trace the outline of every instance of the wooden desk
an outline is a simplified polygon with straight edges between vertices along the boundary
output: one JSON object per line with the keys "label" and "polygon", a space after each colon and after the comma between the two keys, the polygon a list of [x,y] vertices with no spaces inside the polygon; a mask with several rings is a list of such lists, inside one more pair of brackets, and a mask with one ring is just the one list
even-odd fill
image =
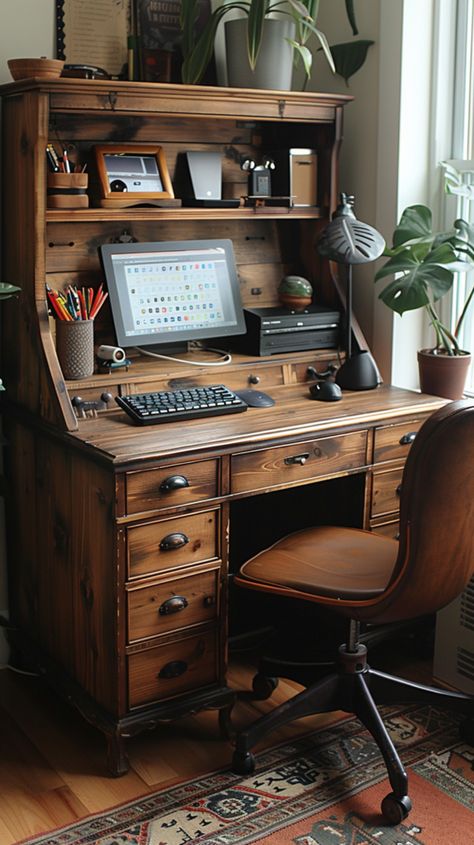
{"label": "wooden desk", "polygon": [[[108,736],[110,769],[116,774],[128,769],[122,738],[160,721],[207,707],[225,708],[230,698],[226,684],[228,572],[241,562],[230,559],[234,531],[244,530],[232,510],[233,502],[245,499],[256,522],[259,514],[252,506],[252,497],[305,487],[308,501],[314,500],[320,482],[341,478],[337,508],[344,512],[344,485],[356,475],[360,480],[360,500],[348,502],[348,512],[362,514],[360,524],[385,533],[396,533],[398,503],[396,490],[412,437],[422,422],[443,400],[389,387],[345,395],[337,404],[311,401],[306,384],[273,386],[274,408],[250,409],[243,414],[140,428],[133,426],[119,408],[80,421],[77,432],[59,432],[14,416],[8,418],[8,436],[21,460],[13,475],[22,480],[17,495],[28,512],[29,532],[20,529],[15,541],[15,562],[12,577],[13,618],[19,623],[22,647],[42,666],[59,689]],[[276,519],[271,531],[275,540],[283,527]],[[297,512],[289,516],[292,527],[301,528]],[[255,551],[255,539],[250,535],[250,552]],[[186,486],[174,486],[177,475]]]}
{"label": "wooden desk", "polygon": [[[322,403],[308,399],[307,367],[321,371],[338,358],[336,349],[316,349],[265,358],[235,356],[233,364],[220,370],[134,360],[131,370],[65,383],[55,348],[54,323],[48,315],[45,285],[64,290],[70,283],[98,288],[103,281],[98,246],[130,238],[144,242],[232,238],[244,308],[277,306],[280,279],[287,274],[301,274],[313,284],[315,303],[342,310],[334,269],[316,253],[315,240],[331,218],[338,201],[338,154],[342,138],[343,110],[352,98],[344,95],[266,91],[100,80],[25,80],[2,87],[2,128],[3,278],[22,286],[20,300],[2,303],[2,376],[7,389],[3,408],[9,488],[7,507],[10,609],[17,644],[82,713],[108,736],[110,769],[117,774],[128,769],[123,738],[158,722],[210,706],[224,711],[233,697],[226,684],[228,629],[228,571],[281,533],[327,517],[394,534],[398,507],[396,492],[411,435],[442,400],[384,387],[367,393],[345,394],[341,402]],[[316,205],[220,209],[135,207],[114,209],[98,207],[93,145],[119,141],[130,144],[158,143],[163,148],[172,182],[177,183],[179,155],[191,149],[221,153],[224,197],[243,198],[249,190],[241,162],[248,157],[260,161],[273,149],[308,148],[318,151]],[[135,429],[118,409],[101,410],[96,418],[76,419],[72,397],[96,401],[105,389],[113,394],[221,382],[236,390],[256,383],[276,399],[275,407],[187,423]],[[47,208],[46,143],[72,143],[80,166],[88,164],[90,208]],[[95,321],[95,345],[115,342],[108,303]],[[354,319],[355,341],[367,348]]]}

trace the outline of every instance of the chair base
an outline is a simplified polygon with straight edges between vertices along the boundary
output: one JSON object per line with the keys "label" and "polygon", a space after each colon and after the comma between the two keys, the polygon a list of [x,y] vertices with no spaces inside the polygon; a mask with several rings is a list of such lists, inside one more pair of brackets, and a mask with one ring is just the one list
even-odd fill
{"label": "chair base", "polygon": [[377,709],[375,701],[381,704],[391,704],[414,701],[434,705],[444,705],[474,717],[474,698],[465,694],[416,683],[371,669],[367,663],[367,648],[359,642],[351,652],[344,644],[339,650],[338,669],[315,683],[261,718],[237,735],[232,764],[232,770],[238,774],[250,774],[255,768],[254,756],[249,752],[265,735],[289,722],[309,715],[340,710],[356,715],[371,734],[382,754],[387,770],[392,792],[383,799],[381,807],[383,816],[390,825],[399,824],[409,813],[411,804],[408,794],[408,778],[394,745]]}

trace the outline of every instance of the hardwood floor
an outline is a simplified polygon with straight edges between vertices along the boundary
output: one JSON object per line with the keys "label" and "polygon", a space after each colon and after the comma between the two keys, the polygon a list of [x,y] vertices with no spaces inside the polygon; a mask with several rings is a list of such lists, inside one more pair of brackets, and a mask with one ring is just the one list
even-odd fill
{"label": "hardwood floor", "polygon": [[[124,777],[110,778],[105,769],[105,741],[101,735],[64,702],[57,698],[40,679],[5,670],[0,671],[0,845],[8,845],[127,801],[185,779],[228,766],[232,752],[231,742],[219,738],[216,712],[206,712],[165,725],[127,741],[132,769]],[[234,709],[233,722],[239,728],[300,689],[294,682],[281,680],[271,699],[261,702],[240,700]],[[333,721],[339,713],[305,718],[272,734],[271,743],[275,744]],[[247,660],[233,658],[228,682],[234,689],[250,689],[254,668]],[[427,669],[423,680],[429,680]]]}

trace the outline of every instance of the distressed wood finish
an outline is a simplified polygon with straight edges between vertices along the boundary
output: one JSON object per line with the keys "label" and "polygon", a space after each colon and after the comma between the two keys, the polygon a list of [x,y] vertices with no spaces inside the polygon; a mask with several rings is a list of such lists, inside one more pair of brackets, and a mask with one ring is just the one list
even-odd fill
{"label": "distressed wood finish", "polygon": [[[55,324],[46,310],[45,283],[60,289],[72,282],[97,288],[103,279],[97,248],[126,234],[141,241],[222,238],[233,240],[244,306],[270,306],[278,304],[278,283],[285,273],[301,273],[313,282],[318,303],[340,308],[342,300],[332,266],[319,258],[314,245],[337,203],[337,158],[342,136],[342,109],[351,97],[307,93],[252,91],[192,86],[61,79],[53,81],[27,80],[3,87],[3,276],[23,287],[20,299],[3,305],[4,426],[8,442],[5,456],[10,488],[7,509],[10,603],[14,646],[106,737],[110,771],[122,775],[129,767],[123,739],[172,719],[206,709],[223,710],[222,725],[235,698],[227,682],[229,576],[248,547],[257,549],[265,532],[277,538],[280,527],[271,510],[275,501],[288,522],[321,518],[313,497],[321,503],[328,490],[347,521],[384,530],[398,514],[380,515],[379,468],[391,475],[399,471],[409,447],[398,442],[403,432],[413,430],[444,400],[386,387],[364,393],[346,393],[336,404],[311,401],[308,390],[308,366],[321,371],[339,358],[336,348],[263,357],[233,353],[232,363],[219,371],[208,365],[216,358],[203,350],[187,355],[200,366],[141,358],[132,351],[130,368],[65,383],[55,351]],[[240,166],[242,156],[261,157],[276,147],[310,147],[318,150],[318,204],[313,208],[207,209],[146,207],[115,210],[95,207],[93,145],[107,143],[161,144],[173,180],[180,152],[190,149],[219,151],[223,160],[223,196],[243,196],[247,188]],[[235,389],[257,384],[275,398],[275,406],[233,415],[144,428],[134,426],[113,401],[97,414],[76,418],[71,399],[98,400],[104,392],[119,394],[222,382]],[[46,210],[45,145],[57,139],[75,142],[80,160],[88,164],[91,208],[70,211]],[[108,302],[95,322],[95,344],[115,342]],[[310,456],[299,464],[284,461],[308,451]],[[177,475],[182,481],[166,490],[167,481]],[[356,340],[364,341],[354,320]]]}

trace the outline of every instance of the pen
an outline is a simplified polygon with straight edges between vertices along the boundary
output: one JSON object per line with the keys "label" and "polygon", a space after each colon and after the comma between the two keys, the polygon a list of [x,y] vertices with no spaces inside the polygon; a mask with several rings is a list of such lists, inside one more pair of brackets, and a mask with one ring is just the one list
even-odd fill
{"label": "pen", "polygon": [[46,154],[48,163],[52,172],[59,172],[60,169],[53,156],[50,149],[46,146]]}
{"label": "pen", "polygon": [[69,173],[71,172],[70,167],[67,150],[63,150],[62,160],[63,162],[64,168],[64,172]]}

